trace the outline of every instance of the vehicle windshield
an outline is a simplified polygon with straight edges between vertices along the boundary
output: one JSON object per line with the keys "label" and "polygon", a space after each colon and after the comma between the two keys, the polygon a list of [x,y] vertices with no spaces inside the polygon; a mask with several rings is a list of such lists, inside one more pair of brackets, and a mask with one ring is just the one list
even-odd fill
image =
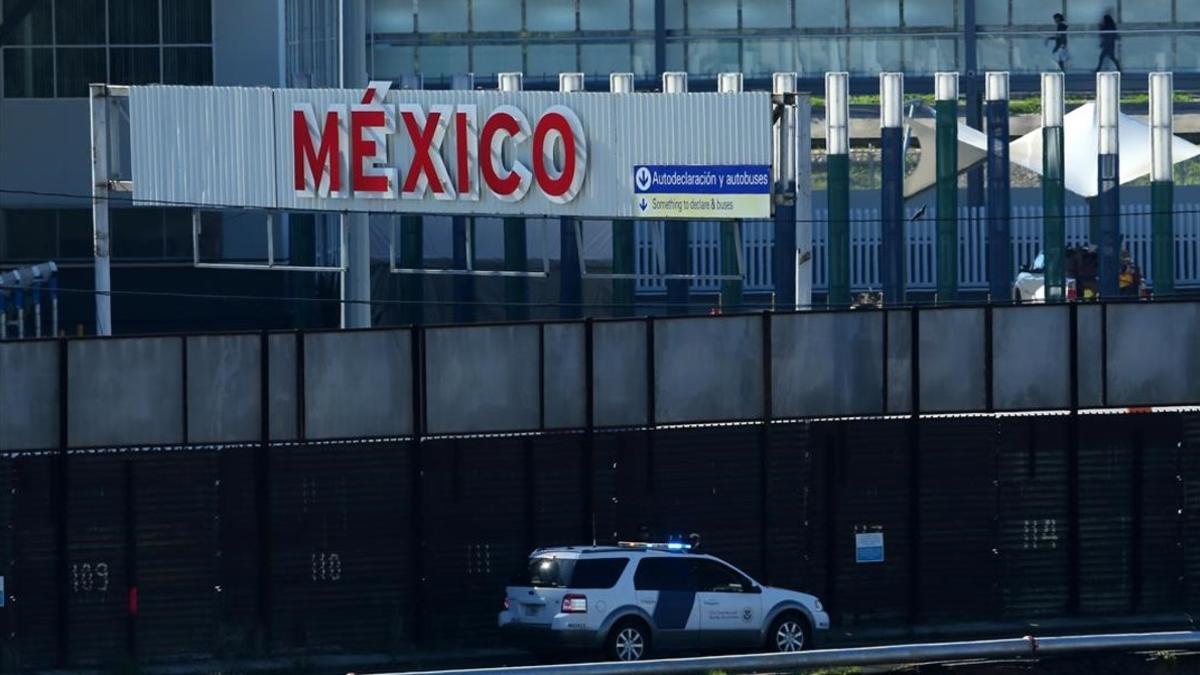
{"label": "vehicle windshield", "polygon": [[1043,272],[1045,264],[1044,261],[1044,253],[1039,253],[1035,258],[1030,268],[1032,272]]}

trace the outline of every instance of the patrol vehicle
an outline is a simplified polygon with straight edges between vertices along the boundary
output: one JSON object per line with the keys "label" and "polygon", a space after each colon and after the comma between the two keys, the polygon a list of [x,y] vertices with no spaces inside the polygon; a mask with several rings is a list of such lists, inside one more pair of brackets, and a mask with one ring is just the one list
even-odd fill
{"label": "patrol vehicle", "polygon": [[688,544],[677,541],[660,544],[622,542],[617,545],[543,548],[532,552],[527,565],[506,589],[503,609],[498,618],[502,634],[532,651],[545,653],[564,649],[601,650],[607,659],[637,662],[652,653],[685,650],[799,651],[810,646],[815,632],[829,629],[829,618],[818,599],[812,595],[765,586],[718,558],[693,552]]}

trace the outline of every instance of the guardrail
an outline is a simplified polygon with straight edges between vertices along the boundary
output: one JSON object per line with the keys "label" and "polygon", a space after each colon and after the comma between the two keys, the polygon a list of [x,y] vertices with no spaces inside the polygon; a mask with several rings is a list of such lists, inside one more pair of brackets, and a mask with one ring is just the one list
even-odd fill
{"label": "guardrail", "polygon": [[972,659],[1028,658],[1096,651],[1178,650],[1200,647],[1200,631],[1043,637],[1028,636],[1021,638],[820,650],[794,653],[779,653],[652,660],[630,663],[613,662],[433,671],[415,671],[382,675],[471,675],[540,675],[546,673],[562,673],[568,675],[612,675],[705,673],[776,672],[819,667],[896,665],[916,663],[932,663]]}

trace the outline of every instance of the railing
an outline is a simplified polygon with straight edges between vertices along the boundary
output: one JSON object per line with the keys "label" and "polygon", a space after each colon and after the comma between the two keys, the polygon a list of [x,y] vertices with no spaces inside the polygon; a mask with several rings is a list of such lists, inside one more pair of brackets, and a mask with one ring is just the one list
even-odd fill
{"label": "railing", "polygon": [[[987,290],[987,221],[984,207],[963,207],[959,209],[959,246],[958,277],[960,290]],[[851,209],[850,238],[850,274],[852,290],[879,289],[877,261],[879,242],[879,209]],[[923,218],[908,224],[907,277],[909,289],[932,290],[936,285],[936,209],[929,207]],[[1174,221],[1176,286],[1180,288],[1200,288],[1200,204],[1178,204]],[[772,289],[772,263],[773,225],[770,221],[747,221],[742,224],[745,292],[766,292]],[[699,222],[689,224],[690,273],[699,276],[689,284],[693,292],[718,292],[721,283],[712,277],[720,273],[720,227],[716,222]],[[1151,252],[1151,221],[1149,204],[1122,205],[1120,224],[1123,243],[1141,269],[1148,285],[1153,286],[1154,273]],[[1042,247],[1042,209],[1038,205],[1013,206],[1012,231],[1013,266],[1008,276],[1014,278],[1022,264],[1031,263]],[[661,265],[655,250],[661,251],[661,244],[651,232],[652,223],[638,223],[636,268],[638,293],[664,293],[666,283],[658,277]],[[814,289],[820,291],[827,289],[828,270],[826,210],[814,210],[812,271]],[[1090,217],[1087,206],[1069,206],[1065,212],[1068,246],[1087,243]],[[909,218],[916,211],[909,208]]]}
{"label": "railing", "polygon": [[545,673],[563,673],[569,675],[632,675],[646,673],[665,674],[767,672],[781,672],[813,668],[936,663],[965,660],[1031,658],[1099,651],[1130,651],[1190,649],[1200,645],[1200,631],[1173,632],[1071,636],[1037,638],[1032,636],[1020,638],[821,650],[805,652],[684,658],[624,663],[592,663],[434,671],[422,675],[541,675]]}

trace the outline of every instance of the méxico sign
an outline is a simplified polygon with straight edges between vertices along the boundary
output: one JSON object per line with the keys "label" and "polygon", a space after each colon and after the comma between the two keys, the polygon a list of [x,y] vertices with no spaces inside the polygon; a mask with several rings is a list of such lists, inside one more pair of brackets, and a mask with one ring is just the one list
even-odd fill
{"label": "m\u00e9xico sign", "polygon": [[169,203],[292,210],[629,218],[769,218],[771,142],[770,105],[768,94],[637,94],[467,91],[396,91],[382,81],[362,91],[149,86],[131,88],[130,121],[134,199],[141,203]]}

